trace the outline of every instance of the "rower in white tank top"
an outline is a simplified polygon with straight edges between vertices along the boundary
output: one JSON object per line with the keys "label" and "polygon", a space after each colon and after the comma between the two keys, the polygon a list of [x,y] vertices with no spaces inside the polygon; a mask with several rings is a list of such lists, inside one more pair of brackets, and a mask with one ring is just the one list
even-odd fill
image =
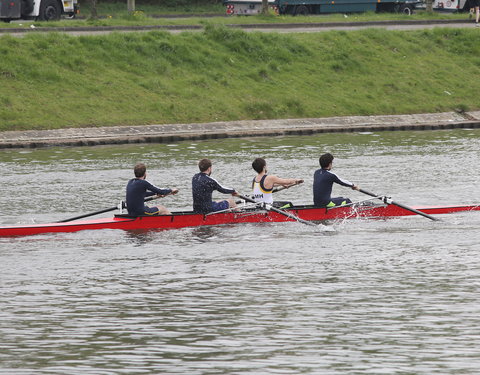
{"label": "rower in white tank top", "polygon": [[256,178],[253,179],[252,186],[252,198],[257,202],[263,202],[271,204],[273,203],[273,185],[272,188],[268,189],[264,186],[265,178],[266,180],[267,175],[263,175],[260,180],[261,181],[256,181]]}
{"label": "rower in white tank top", "polygon": [[280,178],[274,175],[267,175],[267,170],[266,161],[262,158],[258,158],[253,161],[252,166],[254,170],[258,173],[254,179],[252,183],[252,188],[253,192],[252,197],[256,202],[264,202],[269,204],[273,204],[273,196],[272,194],[275,186],[282,186],[287,187],[295,185],[303,182],[303,179],[286,179]]}

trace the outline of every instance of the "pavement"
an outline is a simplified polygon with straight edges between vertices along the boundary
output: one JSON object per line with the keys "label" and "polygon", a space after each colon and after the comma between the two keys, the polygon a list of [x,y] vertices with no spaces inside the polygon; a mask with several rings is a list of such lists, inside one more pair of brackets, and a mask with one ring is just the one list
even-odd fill
{"label": "pavement", "polygon": [[51,130],[8,131],[0,132],[0,149],[17,148],[32,148],[58,146],[84,146],[147,143],[164,143],[189,140],[219,139],[233,137],[269,136],[290,135],[306,135],[320,133],[351,132],[367,132],[417,130],[428,130],[470,128],[480,128],[480,111],[462,112],[463,113],[451,112],[420,114],[369,116],[353,116],[322,118],[287,119],[267,120],[252,120],[221,122],[178,124],[159,124],[155,125],[70,128]]}
{"label": "pavement", "polygon": [[[285,23],[235,24],[225,24],[225,27],[233,28],[237,28],[247,31],[280,32],[286,33],[301,32],[316,32],[334,30],[356,30],[364,28],[382,28],[390,30],[404,30],[427,29],[437,27],[462,28],[475,26],[473,20],[466,19],[434,20],[395,20],[373,21],[357,21],[351,22],[347,21],[337,22]],[[173,33],[178,33],[188,31],[200,31],[204,30],[204,25],[165,25],[93,26],[37,27],[28,21],[23,20],[17,22],[21,27],[0,28],[0,35],[5,34],[16,36],[24,36],[32,33],[61,32],[71,35],[92,35],[107,34],[113,32],[141,32],[157,30]]]}

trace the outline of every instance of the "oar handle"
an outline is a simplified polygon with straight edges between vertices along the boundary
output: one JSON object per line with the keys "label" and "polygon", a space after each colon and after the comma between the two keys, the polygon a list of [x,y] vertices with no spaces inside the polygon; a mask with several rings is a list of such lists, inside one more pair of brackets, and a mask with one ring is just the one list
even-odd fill
{"label": "oar handle", "polygon": [[[154,200],[165,196],[154,195],[149,197],[148,197],[144,199],[144,202],[146,202]],[[121,202],[125,204],[125,208],[126,206],[126,202],[124,201]]]}
{"label": "oar handle", "polygon": [[160,198],[163,198],[170,195],[174,195],[178,193],[179,190],[177,189],[169,189],[172,191],[168,193],[163,195],[159,194],[156,194],[148,197],[144,199],[144,203],[145,202],[153,200]]}
{"label": "oar handle", "polygon": [[367,191],[363,189],[359,188],[358,191],[365,194],[381,200],[385,203],[387,204],[391,204],[391,199],[388,198],[384,196],[380,196],[374,193]]}
{"label": "oar handle", "polygon": [[236,195],[243,200],[244,200],[251,203],[259,203],[257,202],[253,199],[237,192],[237,194]]}
{"label": "oar handle", "polygon": [[394,201],[389,198],[382,196],[378,196],[378,195],[363,189],[358,189],[358,191],[365,194],[376,198],[381,200],[385,203],[388,204],[392,204],[397,206],[406,210],[422,216],[434,221],[439,221],[441,220],[425,213],[397,202]]}
{"label": "oar handle", "polygon": [[293,184],[285,186],[283,186],[276,188],[273,189],[272,193],[274,193],[291,188],[291,187],[296,186],[304,182],[303,180],[299,180],[299,181]]}

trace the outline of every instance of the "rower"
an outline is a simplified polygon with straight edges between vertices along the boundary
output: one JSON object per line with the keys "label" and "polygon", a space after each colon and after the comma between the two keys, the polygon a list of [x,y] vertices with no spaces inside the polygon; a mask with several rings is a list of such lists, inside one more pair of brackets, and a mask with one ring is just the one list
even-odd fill
{"label": "rower", "polygon": [[128,214],[133,216],[150,215],[168,215],[172,213],[165,207],[161,205],[154,207],[149,207],[144,204],[145,197],[152,196],[156,194],[160,197],[171,194],[177,194],[179,189],[161,189],[146,181],[146,166],[142,163],[137,163],[134,168],[134,172],[135,178],[128,181],[126,189],[126,202]]}
{"label": "rower", "polygon": [[287,187],[301,183],[303,183],[303,179],[294,179],[292,178],[288,179],[280,178],[274,175],[267,175],[267,165],[265,159],[261,158],[256,158],[252,164],[252,168],[257,172],[257,176],[253,179],[252,184],[252,198],[257,202],[263,202],[271,204],[273,203],[273,188],[276,186],[282,186]]}
{"label": "rower", "polygon": [[314,176],[313,188],[314,204],[315,206],[331,208],[332,207],[340,206],[352,203],[352,202],[349,198],[339,197],[332,198],[331,195],[333,182],[345,186],[350,187],[354,190],[359,190],[359,187],[347,180],[341,178],[331,171],[333,164],[334,155],[327,153],[318,158],[321,168],[315,171]]}
{"label": "rower", "polygon": [[198,165],[200,172],[194,175],[192,179],[193,210],[194,212],[206,214],[207,213],[226,210],[230,208],[235,209],[236,205],[235,201],[231,198],[225,200],[217,201],[212,201],[212,194],[215,190],[225,194],[230,194],[237,197],[238,193],[232,188],[224,187],[211,177],[212,169],[212,162],[208,159],[203,159],[199,161]]}

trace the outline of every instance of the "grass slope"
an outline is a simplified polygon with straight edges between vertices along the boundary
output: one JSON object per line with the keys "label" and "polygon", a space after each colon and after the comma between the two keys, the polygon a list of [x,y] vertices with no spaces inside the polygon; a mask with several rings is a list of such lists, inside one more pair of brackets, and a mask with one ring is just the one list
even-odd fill
{"label": "grass slope", "polygon": [[58,33],[28,35],[23,38],[3,36],[0,40],[0,130],[45,129],[68,127],[139,124],[205,122],[221,120],[319,117],[343,115],[394,114],[479,109],[480,33],[473,29],[437,29],[425,31],[389,31],[374,29],[346,32],[341,31],[301,34],[274,34],[252,33],[211,26],[202,33],[171,34],[164,32],[135,33],[74,37]]}

